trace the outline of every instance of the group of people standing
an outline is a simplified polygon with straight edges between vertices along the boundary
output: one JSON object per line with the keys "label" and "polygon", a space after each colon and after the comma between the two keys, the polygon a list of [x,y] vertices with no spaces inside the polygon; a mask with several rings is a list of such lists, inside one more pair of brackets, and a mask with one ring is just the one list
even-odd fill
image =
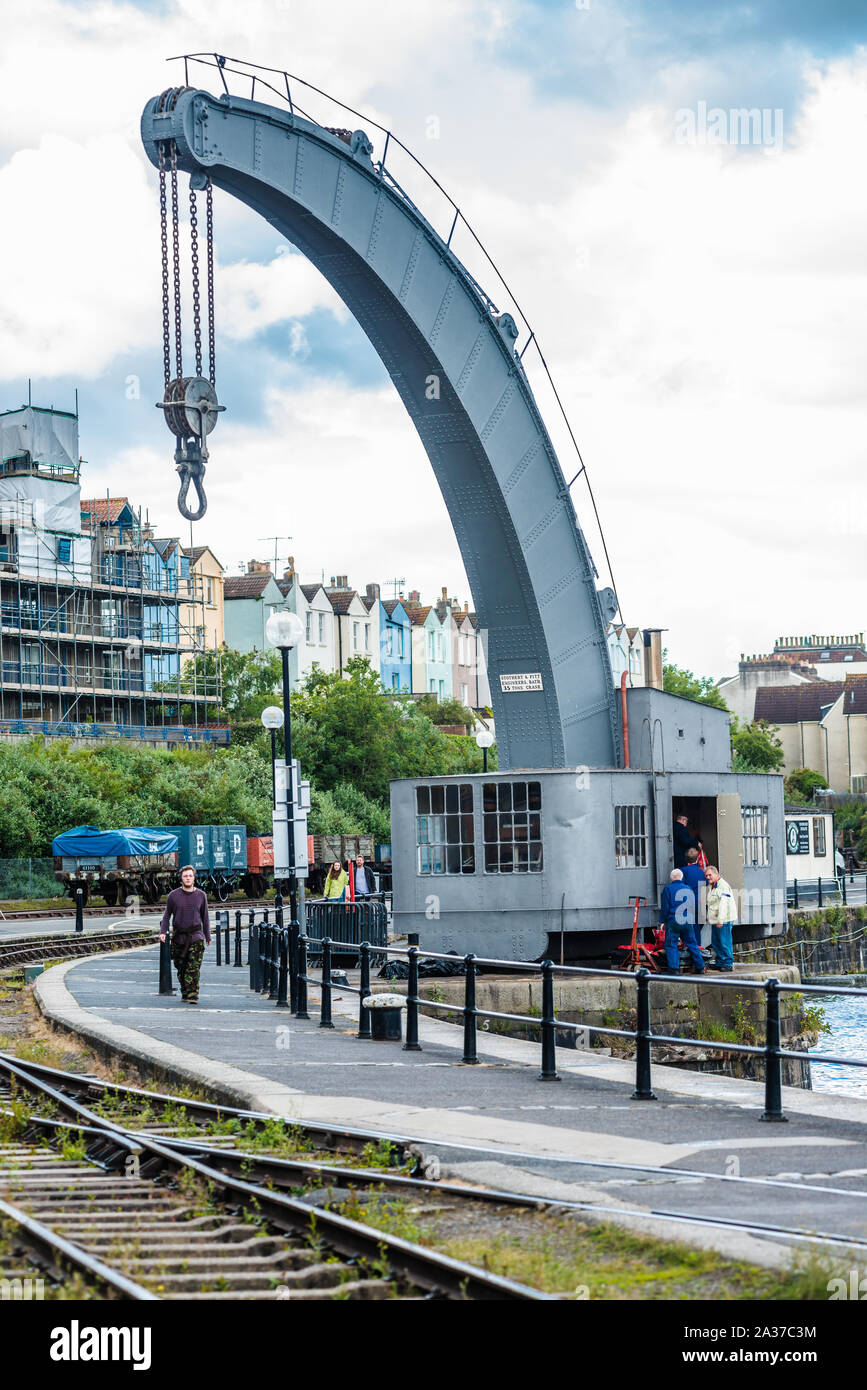
{"label": "group of people standing", "polygon": [[[347,860],[349,868],[353,875],[354,900],[368,898],[377,891],[372,871],[366,866],[364,856],[358,855],[354,862]],[[323,895],[326,899],[341,902],[345,900],[350,881],[348,872],[344,869],[339,861],[334,861],[325,880]]]}
{"label": "group of people standing", "polygon": [[[665,930],[665,951],[669,973],[680,973],[679,942],[683,943],[692,961],[692,973],[701,974],[707,970],[729,974],[733,968],[732,926],[737,919],[736,900],[732,889],[714,865],[701,863],[702,845],[690,833],[686,815],[676,817],[674,828],[674,866],[661,898],[660,924]],[[705,919],[711,926],[712,963],[706,964],[700,945],[701,928],[700,913],[704,893]]]}

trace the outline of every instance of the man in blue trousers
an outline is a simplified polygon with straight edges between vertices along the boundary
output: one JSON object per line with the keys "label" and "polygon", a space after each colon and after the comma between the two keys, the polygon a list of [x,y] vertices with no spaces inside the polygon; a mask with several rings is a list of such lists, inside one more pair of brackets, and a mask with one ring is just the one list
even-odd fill
{"label": "man in blue trousers", "polygon": [[672,871],[669,884],[664,887],[661,897],[661,910],[660,923],[665,929],[665,951],[669,973],[678,974],[680,970],[679,940],[682,939],[693,961],[694,973],[704,973],[704,962],[695,933],[695,897],[691,888],[683,882],[683,871],[677,868]]}

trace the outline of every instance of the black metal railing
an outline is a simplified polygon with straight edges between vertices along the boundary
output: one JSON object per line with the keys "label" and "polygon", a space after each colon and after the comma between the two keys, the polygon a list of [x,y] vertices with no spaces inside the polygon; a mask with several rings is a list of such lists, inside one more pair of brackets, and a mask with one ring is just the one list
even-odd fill
{"label": "black metal railing", "polygon": [[796,878],[787,882],[787,898],[788,906],[796,909],[802,907],[815,905],[820,908],[830,903],[855,904],[864,904],[867,900],[867,872],[863,871],[857,872],[848,870],[835,877]]}
{"label": "black metal railing", "polygon": [[[223,910],[216,912],[216,963],[249,968],[249,987],[304,1020],[308,1018],[309,987],[320,989],[319,1027],[332,1028],[332,992],[335,987],[358,997],[358,1038],[371,1039],[370,1009],[363,1004],[371,992],[371,968],[382,959],[401,958],[407,961],[405,1050],[420,1051],[419,1020],[423,1009],[460,1016],[463,1024],[463,1065],[478,1064],[478,1020],[495,1020],[538,1030],[541,1064],[537,1079],[547,1082],[559,1081],[556,1060],[558,1035],[617,1037],[635,1043],[635,1083],[632,1100],[655,1101],[652,1085],[653,1046],[663,1045],[713,1050],[734,1056],[752,1056],[764,1061],[764,1108],[760,1119],[772,1122],[787,1121],[782,1106],[782,1062],[802,1061],[867,1068],[867,1059],[784,1048],[781,1041],[780,998],[784,994],[867,998],[867,988],[783,983],[774,977],[765,981],[713,977],[714,988],[760,992],[765,996],[765,1043],[753,1044],[654,1033],[651,1022],[651,985],[657,982],[696,986],[694,977],[652,973],[645,968],[634,972],[501,959],[423,951],[417,946],[389,946],[385,940],[385,907],[379,903],[343,904],[307,903],[304,916],[320,932],[335,921],[376,922],[376,940],[358,939],[356,930],[349,937],[313,936],[295,923],[284,923],[284,908],[277,903],[274,908]],[[555,977],[615,978],[635,983],[636,1028],[630,1029],[573,1022],[556,1017],[554,988]],[[541,1011],[537,1016],[510,1013],[478,1007],[475,980],[482,969],[516,970],[541,978]],[[463,1004],[424,998],[419,993],[420,961],[441,961],[461,968],[464,976]],[[333,958],[345,954],[356,955],[360,968],[359,985],[333,981]],[[322,956],[319,978],[309,976],[309,957],[313,952]],[[249,943],[246,962],[243,958],[244,935]],[[170,972],[169,943],[163,948]]]}

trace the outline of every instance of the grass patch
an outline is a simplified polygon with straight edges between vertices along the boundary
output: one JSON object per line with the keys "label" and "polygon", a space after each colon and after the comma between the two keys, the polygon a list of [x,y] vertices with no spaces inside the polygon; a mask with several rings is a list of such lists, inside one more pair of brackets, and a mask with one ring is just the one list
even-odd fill
{"label": "grass patch", "polygon": [[570,1219],[542,1216],[532,1231],[448,1240],[440,1247],[449,1255],[528,1285],[568,1299],[639,1300],[745,1301],[807,1300],[826,1296],[827,1270],[815,1263],[786,1273],[761,1268],[681,1244],[644,1237],[613,1225],[585,1226]]}

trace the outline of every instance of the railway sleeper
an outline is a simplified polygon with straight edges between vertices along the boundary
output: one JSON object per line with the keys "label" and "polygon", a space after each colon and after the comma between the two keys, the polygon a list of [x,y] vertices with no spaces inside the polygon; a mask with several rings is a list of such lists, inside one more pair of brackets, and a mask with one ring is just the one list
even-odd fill
{"label": "railway sleeper", "polygon": [[217,1290],[206,1292],[175,1293],[167,1292],[161,1295],[165,1300],[202,1301],[262,1301],[267,1300],[292,1301],[377,1300],[397,1297],[396,1287],[388,1280],[360,1280],[347,1282],[329,1289],[288,1289],[282,1286],[268,1290],[238,1289],[229,1291]]}

